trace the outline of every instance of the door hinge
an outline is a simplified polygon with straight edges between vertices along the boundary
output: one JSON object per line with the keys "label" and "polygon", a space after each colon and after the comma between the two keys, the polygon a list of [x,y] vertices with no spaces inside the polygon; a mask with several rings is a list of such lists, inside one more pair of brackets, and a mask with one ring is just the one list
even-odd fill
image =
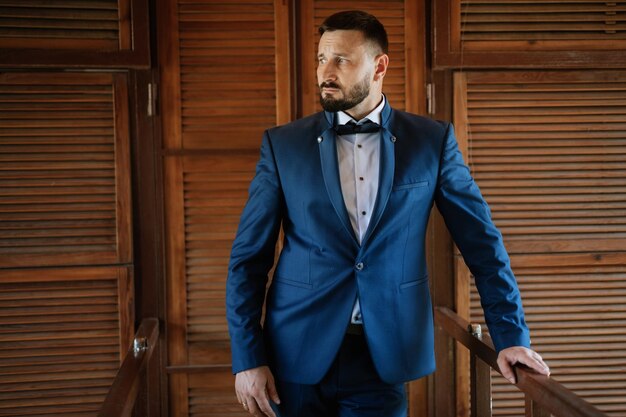
{"label": "door hinge", "polygon": [[152,116],[156,115],[156,108],[157,92],[158,92],[156,83],[150,83],[148,84],[148,88],[147,113],[148,117],[152,117]]}
{"label": "door hinge", "polygon": [[435,87],[433,83],[427,83],[426,88],[427,110],[427,114],[430,115],[434,115],[435,113]]}

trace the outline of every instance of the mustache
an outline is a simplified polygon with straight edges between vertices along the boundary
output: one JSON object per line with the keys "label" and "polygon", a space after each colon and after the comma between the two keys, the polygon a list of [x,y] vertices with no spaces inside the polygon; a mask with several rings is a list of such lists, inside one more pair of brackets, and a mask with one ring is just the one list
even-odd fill
{"label": "mustache", "polygon": [[340,89],[340,86],[337,84],[333,82],[323,82],[319,85],[320,89],[325,88],[331,88]]}

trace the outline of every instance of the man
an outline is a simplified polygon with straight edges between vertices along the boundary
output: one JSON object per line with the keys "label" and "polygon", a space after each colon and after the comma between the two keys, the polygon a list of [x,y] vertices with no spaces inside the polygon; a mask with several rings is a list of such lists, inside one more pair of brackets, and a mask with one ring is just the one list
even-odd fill
{"label": "man", "polygon": [[[238,400],[252,415],[273,417],[376,416],[406,416],[406,398],[403,383],[434,372],[433,324],[424,249],[425,232],[433,201],[437,205],[476,280],[489,329],[499,354],[498,363],[506,378],[513,380],[511,365],[520,362],[546,375],[550,372],[540,356],[528,348],[530,343],[518,290],[501,237],[490,218],[489,210],[460,155],[451,125],[392,109],[381,91],[389,60],[386,30],[375,17],[363,12],[349,11],[329,16],[320,28],[317,77],[324,111],[264,132],[261,155],[232,250],[227,287],[227,311]],[[281,224],[284,232],[283,247],[266,298],[265,289]],[[261,320],[264,301],[266,306],[264,325]]]}

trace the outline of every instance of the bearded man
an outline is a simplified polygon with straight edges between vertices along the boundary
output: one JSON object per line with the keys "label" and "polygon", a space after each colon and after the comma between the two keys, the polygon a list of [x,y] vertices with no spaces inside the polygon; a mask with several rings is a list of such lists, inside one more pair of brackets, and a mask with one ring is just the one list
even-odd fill
{"label": "bearded man", "polygon": [[[346,11],[329,16],[320,27],[317,75],[323,112],[265,131],[261,147],[261,154],[233,246],[229,267],[226,302],[237,396],[242,406],[254,416],[311,417],[407,416],[404,383],[435,371],[433,321],[425,254],[425,235],[431,207],[436,204],[476,280],[489,330],[499,355],[498,362],[506,378],[513,379],[511,364],[522,363],[546,375],[550,371],[539,355],[529,349],[530,341],[517,286],[501,236],[491,220],[489,209],[464,163],[451,125],[393,109],[381,91],[389,62],[387,37],[384,27],[374,16],[360,11]],[[274,264],[274,249],[282,225],[283,245],[267,295],[268,273]],[[260,323],[265,302],[265,321]]]}

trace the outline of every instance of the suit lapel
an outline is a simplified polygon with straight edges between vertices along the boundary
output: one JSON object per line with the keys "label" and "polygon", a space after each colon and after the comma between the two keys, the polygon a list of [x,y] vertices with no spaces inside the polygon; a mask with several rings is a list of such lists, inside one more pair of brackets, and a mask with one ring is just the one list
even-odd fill
{"label": "suit lapel", "polygon": [[[358,245],[358,241],[354,233],[345,204],[341,187],[336,145],[336,135],[332,128],[328,128],[317,138],[319,145],[322,172],[324,181],[329,197],[337,215],[347,232],[351,237],[354,243]],[[325,112],[326,119],[330,118],[330,126],[333,127],[332,114]]]}

